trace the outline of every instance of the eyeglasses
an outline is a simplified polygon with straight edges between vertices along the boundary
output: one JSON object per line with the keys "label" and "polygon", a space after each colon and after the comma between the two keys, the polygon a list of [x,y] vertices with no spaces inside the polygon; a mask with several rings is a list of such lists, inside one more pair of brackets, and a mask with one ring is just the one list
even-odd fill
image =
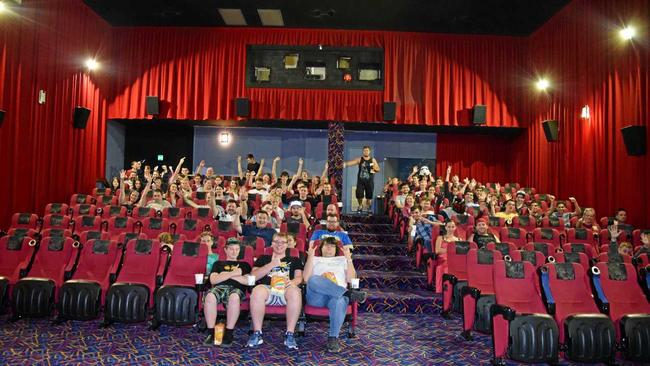
{"label": "eyeglasses", "polygon": [[285,245],[289,243],[286,241],[273,240],[272,243],[277,244],[285,244]]}

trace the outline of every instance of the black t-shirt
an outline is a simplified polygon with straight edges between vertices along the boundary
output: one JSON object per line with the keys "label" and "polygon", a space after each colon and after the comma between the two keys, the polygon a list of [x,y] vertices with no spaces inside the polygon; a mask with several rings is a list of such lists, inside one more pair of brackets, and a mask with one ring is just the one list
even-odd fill
{"label": "black t-shirt", "polygon": [[485,248],[489,242],[497,243],[496,242],[495,236],[491,233],[490,233],[482,235],[480,234],[474,234],[473,240],[477,245],[480,248]]}
{"label": "black t-shirt", "polygon": [[[211,271],[211,273],[231,272],[237,268],[241,268],[242,272],[242,275],[246,275],[250,273],[251,269],[250,265],[246,262],[242,261],[218,261],[213,264]],[[243,291],[246,291],[246,286],[233,279],[229,279],[225,281],[218,284],[219,285],[227,285],[232,286],[238,288]]]}
{"label": "black t-shirt", "polygon": [[285,221],[286,221],[287,224],[302,224],[303,222],[303,218],[301,217],[295,218],[292,216],[288,216],[290,217],[287,217]]}
{"label": "black t-shirt", "polygon": [[248,163],[247,166],[247,171],[251,171],[257,173],[260,167],[260,163],[256,162],[252,163]]}
{"label": "black t-shirt", "polygon": [[365,157],[360,157],[360,160],[358,166],[359,167],[358,172],[358,179],[365,180],[369,180],[374,176],[374,172],[371,166],[373,162],[373,158],[369,157],[368,159],[363,158]]}
{"label": "black t-shirt", "polygon": [[[302,270],[303,266],[302,261],[298,258],[289,256],[285,256],[281,261],[281,265],[272,269],[267,275],[260,279],[259,278],[257,284],[271,285],[271,278],[275,275],[284,275],[288,272],[290,280],[294,279],[294,274],[296,270]],[[271,262],[273,256],[269,255],[264,255],[255,260],[254,267],[260,268]]]}

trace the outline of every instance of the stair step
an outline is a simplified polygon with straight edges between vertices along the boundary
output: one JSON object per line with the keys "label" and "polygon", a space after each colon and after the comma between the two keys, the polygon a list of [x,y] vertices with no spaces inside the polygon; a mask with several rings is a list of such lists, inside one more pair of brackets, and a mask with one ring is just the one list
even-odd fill
{"label": "stair step", "polygon": [[354,247],[353,253],[361,255],[373,255],[386,256],[395,255],[408,256],[408,250],[406,244],[387,243],[371,242],[355,242]]}
{"label": "stair step", "polygon": [[398,271],[390,272],[371,270],[361,270],[356,273],[360,280],[360,283],[363,288],[396,289],[408,290],[417,289],[427,289],[426,275],[415,271]]}
{"label": "stair step", "polygon": [[413,270],[415,267],[415,259],[411,257],[400,255],[388,255],[384,256],[380,255],[375,255],[363,254],[357,255],[353,255],[355,267],[358,270],[371,270],[394,271]]}
{"label": "stair step", "polygon": [[358,214],[345,214],[341,216],[342,221],[353,223],[359,223],[382,224],[390,224],[390,219],[386,216],[377,216],[373,215],[371,216],[363,214],[364,215]]}
{"label": "stair step", "polygon": [[361,232],[347,231],[350,238],[354,243],[369,242],[396,243],[395,244],[400,243],[399,236],[398,234],[390,233],[392,234],[382,233],[378,233],[369,231],[367,232]]}
{"label": "stair step", "polygon": [[343,225],[346,231],[351,232],[362,232],[375,233],[390,234],[394,234],[395,230],[391,224],[379,224],[357,223],[347,223]]}
{"label": "stair step", "polygon": [[366,289],[368,292],[368,297],[365,303],[358,306],[360,311],[375,313],[397,313],[401,314],[414,313],[420,314],[424,313],[428,314],[439,313],[442,306],[442,300],[439,296],[435,296],[431,291],[421,290],[412,290],[408,291],[393,289],[372,289]]}

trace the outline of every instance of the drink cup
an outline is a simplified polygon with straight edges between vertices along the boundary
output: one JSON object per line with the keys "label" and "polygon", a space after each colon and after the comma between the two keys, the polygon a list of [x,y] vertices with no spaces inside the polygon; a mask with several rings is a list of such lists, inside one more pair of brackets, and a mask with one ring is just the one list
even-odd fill
{"label": "drink cup", "polygon": [[247,285],[250,286],[254,286],[255,284],[255,276],[249,275],[247,277]]}
{"label": "drink cup", "polygon": [[200,273],[196,273],[195,276],[195,284],[203,284],[204,276],[204,274]]}
{"label": "drink cup", "polygon": [[352,278],[351,281],[351,288],[354,289],[359,289],[359,278]]}

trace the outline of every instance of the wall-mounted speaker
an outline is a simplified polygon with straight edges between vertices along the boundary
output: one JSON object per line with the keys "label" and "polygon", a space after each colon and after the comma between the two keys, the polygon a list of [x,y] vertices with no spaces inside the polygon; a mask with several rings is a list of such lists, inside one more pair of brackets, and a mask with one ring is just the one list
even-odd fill
{"label": "wall-mounted speaker", "polygon": [[0,127],[2,126],[5,115],[6,112],[4,110],[0,110]]}
{"label": "wall-mounted speaker", "polygon": [[486,105],[476,105],[473,107],[472,116],[472,123],[475,125],[481,125],[486,124],[486,117],[487,109]]}
{"label": "wall-mounted speaker", "polygon": [[74,108],[73,119],[73,127],[79,129],[85,129],[87,122],[91,112],[91,110],[87,108],[79,106],[78,106]]}
{"label": "wall-mounted speaker", "polygon": [[646,133],[647,135],[646,126],[634,125],[621,128],[621,131],[626,149],[629,156],[641,156],[646,154],[647,149],[646,142],[647,140]]}
{"label": "wall-mounted speaker", "polygon": [[547,141],[550,142],[554,142],[558,141],[559,134],[559,130],[558,121],[556,120],[547,120],[542,123],[545,136]]}
{"label": "wall-mounted speaker", "polygon": [[159,97],[155,96],[146,96],[145,104],[146,114],[149,115],[157,115],[159,114],[160,104]]}
{"label": "wall-mounted speaker", "polygon": [[396,103],[394,102],[384,102],[383,105],[383,120],[386,121],[395,121],[396,119]]}
{"label": "wall-mounted speaker", "polygon": [[236,116],[239,117],[248,117],[250,113],[250,100],[247,98],[236,98],[235,101]]}

